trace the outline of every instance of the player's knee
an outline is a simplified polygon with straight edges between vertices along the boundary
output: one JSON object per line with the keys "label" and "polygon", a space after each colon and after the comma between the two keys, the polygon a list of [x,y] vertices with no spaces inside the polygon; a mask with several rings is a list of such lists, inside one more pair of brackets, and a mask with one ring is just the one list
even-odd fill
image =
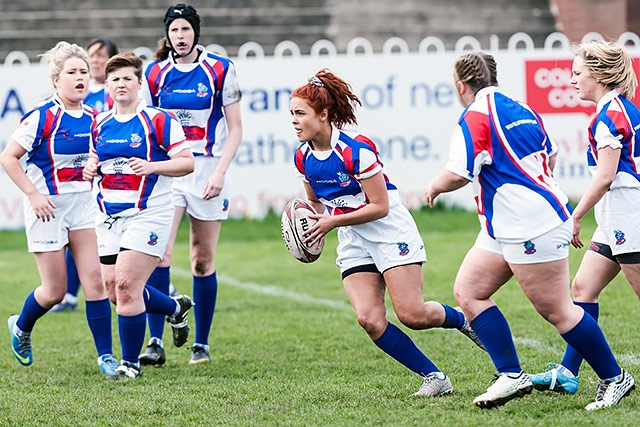
{"label": "player's knee", "polygon": [[384,332],[383,327],[385,322],[377,321],[370,316],[362,314],[357,314],[357,319],[359,324],[365,331],[369,336],[380,336]]}
{"label": "player's knee", "polygon": [[214,272],[214,267],[213,260],[208,257],[201,257],[197,256],[193,258],[192,264],[193,272],[198,276],[206,276]]}
{"label": "player's knee", "polygon": [[420,312],[396,312],[397,317],[402,324],[411,329],[424,329],[429,322],[429,319],[426,318],[424,311]]}

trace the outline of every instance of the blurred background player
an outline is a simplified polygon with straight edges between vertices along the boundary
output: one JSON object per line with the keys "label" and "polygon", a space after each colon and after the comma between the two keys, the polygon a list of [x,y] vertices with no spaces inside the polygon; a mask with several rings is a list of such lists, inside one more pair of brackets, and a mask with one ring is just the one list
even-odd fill
{"label": "blurred background player", "polygon": [[[582,45],[574,58],[571,83],[576,89],[579,99],[596,103],[596,113],[588,129],[589,141],[587,157],[592,180],[573,213],[574,225],[572,244],[579,249],[583,246],[580,236],[582,218],[593,208],[597,226],[572,284],[574,304],[579,305],[597,321],[599,316],[599,295],[621,269],[636,295],[640,297],[640,175],[637,166],[640,162],[640,157],[636,147],[640,146],[640,137],[637,132],[640,127],[640,110],[630,101],[634,96],[638,84],[631,57],[621,44],[603,41],[594,41]],[[569,345],[560,364],[551,364],[549,371],[530,376],[536,389],[573,394],[578,390],[578,375],[583,359],[579,352]]]}
{"label": "blurred background player", "polygon": [[[106,111],[113,106],[113,101],[105,88],[105,65],[108,59],[118,53],[118,49],[115,43],[109,39],[98,38],[91,41],[87,46],[87,52],[89,57],[90,77],[89,91],[83,103],[93,108],[100,112]],[[75,311],[77,308],[77,297],[80,286],[80,281],[74,259],[70,251],[66,250],[67,279],[67,291],[62,301],[51,308],[50,312],[56,312]]]}
{"label": "blurred background player", "polygon": [[[95,228],[96,211],[90,184],[82,180],[82,169],[88,159],[91,124],[96,111],[82,104],[89,86],[89,60],[86,52],[78,45],[60,42],[45,55],[49,61],[49,72],[55,91],[53,97],[41,103],[24,116],[0,158],[3,169],[25,195],[24,210],[28,249],[34,255],[42,283],[26,299],[20,315],[11,316],[8,322],[14,355],[21,364],[27,366],[33,362],[30,336],[37,320],[48,312],[52,306],[62,300],[66,287],[65,251],[67,247],[78,262],[78,269],[86,297],[86,316],[98,353],[98,364],[101,371],[108,375],[113,374],[119,363],[112,354],[111,309],[102,280],[98,256]],[[23,170],[20,160],[27,153],[27,170]]]}
{"label": "blurred background player", "polygon": [[330,214],[311,215],[319,221],[310,228],[307,241],[311,245],[316,245],[335,227],[338,233],[337,264],[340,270],[344,289],[353,307],[359,323],[369,337],[379,348],[404,366],[422,377],[423,383],[414,396],[435,397],[451,393],[453,388],[449,378],[416,346],[409,336],[387,319],[385,297],[388,292],[398,319],[407,327],[417,330],[439,327],[459,330],[482,348],[460,310],[435,301],[424,301],[422,264],[426,262],[424,243],[409,211],[401,202],[397,189],[386,176],[375,144],[367,137],[357,132],[342,130],[344,126],[357,124],[354,109],[362,103],[352,91],[349,84],[328,70],[320,70],[307,83],[293,91],[290,100],[290,110],[294,129],[301,144],[294,154],[294,164],[302,180],[307,198],[317,212]]}
{"label": "blurred background player", "polygon": [[172,177],[184,175],[193,171],[194,160],[179,122],[169,112],[148,105],[138,97],[142,82],[142,60],[130,52],[114,55],[106,64],[107,88],[114,101],[114,108],[96,116],[91,129],[92,141],[89,159],[83,171],[83,179],[90,180],[98,176],[96,200],[101,211],[96,220],[96,230],[102,274],[109,297],[116,305],[122,354],[122,360],[115,372],[108,379],[138,378],[142,373],[138,357],[144,343],[147,312],[161,314],[172,324],[174,343],[177,347],[184,345],[188,337],[187,315],[193,304],[189,296],[172,297],[145,286],[149,277],[163,256],[171,231],[173,209],[170,203]]}
{"label": "blurred background player", "polygon": [[[198,44],[200,33],[200,17],[192,5],[178,4],[167,9],[164,19],[165,37],[160,40],[154,59],[145,72],[148,92],[145,97],[150,104],[174,112],[181,122],[195,158],[195,172],[184,177],[174,178],[173,189],[173,203],[176,207],[172,231],[164,258],[149,279],[149,285],[167,294],[170,284],[170,267],[177,230],[185,213],[189,216],[191,271],[193,275],[193,290],[195,326],[195,339],[189,364],[195,364],[210,361],[209,335],[216,305],[218,284],[214,260],[222,223],[229,215],[229,185],[226,176],[242,138],[240,106],[241,93],[233,62],[226,58],[213,54]],[[164,324],[161,317],[149,316],[150,339],[145,352],[139,356],[143,364],[162,365],[165,361],[162,339]]]}
{"label": "blurred background player", "polygon": [[498,373],[494,383],[473,401],[479,408],[494,408],[531,392],[533,384],[528,375],[522,371],[508,323],[491,296],[514,275],[521,288],[536,310],[543,318],[553,324],[564,340],[578,350],[592,367],[601,380],[594,402],[586,406],[587,411],[615,405],[635,387],[633,377],[619,366],[598,324],[581,308],[572,304],[569,289],[569,269],[568,254],[573,224],[568,199],[552,176],[556,148],[546,132],[538,114],[529,107],[506,96],[495,85],[497,81],[496,66],[492,56],[482,53],[469,53],[459,57],[454,64],[454,83],[458,98],[464,109],[452,138],[449,160],[445,168],[428,186],[425,192],[426,201],[432,208],[439,194],[457,190],[472,182],[476,193],[479,218],[482,228],[474,245],[468,252],[459,269],[454,288],[455,296],[481,342],[486,348]]}

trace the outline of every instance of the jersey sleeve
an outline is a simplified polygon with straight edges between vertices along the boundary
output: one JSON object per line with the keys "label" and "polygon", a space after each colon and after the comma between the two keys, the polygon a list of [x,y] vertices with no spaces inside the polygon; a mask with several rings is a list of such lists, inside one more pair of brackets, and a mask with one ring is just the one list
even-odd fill
{"label": "jersey sleeve", "polygon": [[183,128],[178,121],[178,120],[169,114],[167,114],[169,121],[169,125],[170,129],[169,134],[169,146],[165,148],[167,148],[167,154],[171,157],[175,156],[178,153],[186,149],[190,151],[190,144],[186,141],[186,137]]}
{"label": "jersey sleeve", "polygon": [[242,96],[236,72],[235,66],[233,62],[229,61],[228,68],[224,80],[223,91],[222,98],[223,106],[227,106],[240,101]]}
{"label": "jersey sleeve", "polygon": [[28,152],[32,151],[37,137],[40,118],[40,111],[36,109],[22,118],[19,125],[10,137],[12,139]]}
{"label": "jersey sleeve", "polygon": [[483,165],[487,165],[492,163],[491,157],[488,151],[475,144],[469,133],[464,131],[464,126],[458,125],[456,128],[452,137],[448,161],[446,169],[455,174],[472,181],[477,177]]}
{"label": "jersey sleeve", "polygon": [[609,146],[614,149],[621,149],[622,145],[621,141],[624,135],[618,132],[618,129],[613,126],[609,127],[603,122],[601,121],[597,123],[594,135],[595,139],[597,143],[597,149],[599,150],[607,146]]}
{"label": "jersey sleeve", "polygon": [[363,147],[364,148],[360,148],[358,169],[354,174],[355,178],[358,180],[369,178],[380,172],[382,170],[382,166],[377,157],[375,153],[371,150]]}

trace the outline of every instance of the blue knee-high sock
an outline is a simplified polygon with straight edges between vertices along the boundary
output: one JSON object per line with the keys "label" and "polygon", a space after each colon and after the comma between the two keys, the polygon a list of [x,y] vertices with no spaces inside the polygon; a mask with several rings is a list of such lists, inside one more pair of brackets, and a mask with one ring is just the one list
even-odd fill
{"label": "blue knee-high sock", "polygon": [[[567,345],[561,364],[563,366],[573,373],[575,377],[578,376],[579,370],[583,360],[583,358],[578,351],[570,345]],[[588,302],[574,302],[574,304],[583,308],[585,312],[592,316],[597,323],[599,314],[599,302],[592,303]]]}
{"label": "blue knee-high sock", "polygon": [[441,303],[445,311],[445,320],[441,327],[444,328],[454,328],[459,330],[463,328],[465,324],[465,318],[462,312],[457,310],[450,306]]}
{"label": "blue knee-high sock", "polygon": [[193,298],[195,305],[194,309],[195,325],[195,344],[208,345],[208,340],[214,314],[216,304],[218,285],[216,272],[214,271],[210,276],[193,276]]}
{"label": "blue knee-high sock", "polygon": [[138,357],[143,347],[146,329],[146,311],[139,314],[131,316],[118,315],[118,327],[122,351],[122,360],[138,365],[139,361]]}
{"label": "blue knee-high sock", "polygon": [[[147,281],[147,286],[154,288],[166,295],[169,295],[170,279],[170,267],[156,267],[156,268]],[[162,340],[165,324],[165,316],[161,314],[148,313],[148,321],[150,336]]]}
{"label": "blue knee-high sock", "polygon": [[66,260],[67,278],[67,289],[66,293],[75,296],[77,296],[80,285],[80,281],[75,261],[69,249],[66,249],[66,253],[65,256]]}
{"label": "blue knee-high sock", "polygon": [[86,301],[86,318],[93,337],[95,346],[99,356],[112,353],[112,342],[111,307],[108,297],[102,300]]}
{"label": "blue knee-high sock", "polygon": [[20,315],[16,324],[21,331],[29,333],[32,332],[34,326],[37,320],[48,312],[49,309],[42,307],[36,300],[34,296],[34,290],[26,298]]}
{"label": "blue knee-high sock", "polygon": [[620,375],[621,369],[616,360],[602,331],[593,317],[585,313],[579,323],[571,330],[561,335],[564,340],[582,355],[587,362],[593,369],[600,379],[609,379]]}
{"label": "blue knee-high sock", "polygon": [[489,354],[495,367],[499,373],[518,373],[522,370],[520,366],[519,361],[509,326],[506,319],[497,306],[492,306],[481,313],[471,322],[471,326]]}
{"label": "blue knee-high sock", "polygon": [[165,316],[171,316],[175,315],[177,308],[177,302],[169,296],[150,286],[145,286],[143,294],[146,310],[148,313],[161,314]]}
{"label": "blue knee-high sock", "polygon": [[440,372],[436,366],[414,343],[411,338],[392,323],[388,323],[388,325],[381,337],[374,341],[378,347],[393,358],[412,371],[424,377],[433,372]]}

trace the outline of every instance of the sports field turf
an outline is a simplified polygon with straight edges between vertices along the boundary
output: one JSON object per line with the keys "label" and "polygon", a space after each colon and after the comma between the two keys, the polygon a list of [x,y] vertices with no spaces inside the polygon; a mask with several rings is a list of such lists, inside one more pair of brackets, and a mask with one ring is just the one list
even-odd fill
{"label": "sports field turf", "polygon": [[[452,379],[454,394],[435,399],[409,397],[420,387],[421,379],[382,353],[361,330],[343,291],[335,263],[335,232],[330,233],[323,255],[316,263],[305,265],[295,260],[286,250],[280,236],[279,217],[271,216],[262,221],[229,221],[224,224],[216,261],[220,283],[218,306],[210,339],[212,363],[190,366],[188,348],[172,348],[169,327],[165,329],[167,365],[160,368],[145,368],[142,379],[108,383],[99,373],[82,303],[78,312],[48,314],[37,323],[32,337],[35,364],[22,368],[11,353],[5,318],[19,312],[25,297],[39,281],[33,258],[27,251],[23,232],[0,232],[0,328],[0,422],[0,426],[163,426],[196,425],[250,426],[474,426],[637,425],[640,390],[625,399],[616,407],[591,414],[583,409],[595,397],[595,373],[586,365],[581,372],[579,392],[573,397],[537,392],[495,410],[478,410],[471,401],[491,384],[494,371],[489,357],[458,332],[450,330],[407,331],[417,344]],[[453,305],[452,285],[459,263],[477,235],[478,226],[475,214],[457,211],[423,211],[413,212],[425,240],[429,262],[424,266],[425,297]],[[494,297],[510,322],[523,368],[530,373],[543,370],[547,362],[559,362],[565,345],[553,328],[537,315],[514,281],[509,283]],[[618,276],[601,297],[601,325],[622,365],[640,380],[639,342],[636,321],[640,316],[640,304],[624,279]],[[172,280],[180,292],[191,294],[186,228],[183,223],[175,251]],[[571,270],[576,271],[583,252],[571,249]],[[584,226],[583,240],[587,240],[594,226],[591,219]],[[120,355],[114,317],[114,352]],[[399,325],[388,304],[390,319]]]}

